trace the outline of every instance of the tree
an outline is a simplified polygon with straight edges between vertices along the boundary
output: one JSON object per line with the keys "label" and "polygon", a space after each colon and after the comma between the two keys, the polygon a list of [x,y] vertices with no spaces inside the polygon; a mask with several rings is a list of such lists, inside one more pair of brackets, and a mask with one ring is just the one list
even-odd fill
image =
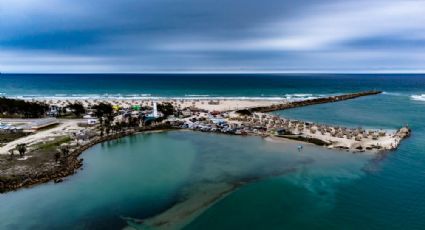
{"label": "tree", "polygon": [[113,111],[113,108],[111,104],[107,103],[100,103],[96,105],[92,107],[92,108],[96,110],[95,115],[96,117],[100,118],[106,115],[112,115]]}
{"label": "tree", "polygon": [[78,102],[74,103],[72,103],[67,106],[67,108],[69,108],[75,115],[75,116],[79,117],[86,112],[86,111],[82,103]]}
{"label": "tree", "polygon": [[10,149],[9,151],[11,159],[15,158],[14,157],[14,153],[15,149]]}
{"label": "tree", "polygon": [[166,103],[157,104],[157,107],[158,111],[162,112],[163,113],[165,117],[167,117],[174,114],[174,108],[172,104],[168,102],[164,102]]}
{"label": "tree", "polygon": [[111,130],[111,127],[110,126],[106,126],[105,131],[107,135],[109,135]]}
{"label": "tree", "polygon": [[129,126],[131,127],[135,127],[139,125],[139,118],[130,117],[129,122]]}
{"label": "tree", "polygon": [[103,117],[99,117],[99,123],[102,128],[103,126]]}
{"label": "tree", "polygon": [[111,125],[113,121],[113,117],[112,115],[108,115],[105,121],[105,131],[107,135],[109,135],[111,130]]}
{"label": "tree", "polygon": [[48,105],[44,103],[34,102],[30,102],[18,99],[14,99],[2,97],[0,97],[0,113],[7,116],[21,116],[34,118],[43,117],[48,110],[49,106]]}
{"label": "tree", "polygon": [[18,151],[21,157],[23,157],[25,154],[27,150],[26,144],[24,143],[20,144],[18,144],[16,148]]}
{"label": "tree", "polygon": [[111,104],[107,103],[100,103],[92,107],[92,108],[96,110],[95,115],[95,116],[99,118],[100,128],[100,136],[103,137],[104,135],[104,125],[103,118],[106,114],[107,117],[107,121],[106,119],[105,123],[108,122],[110,123],[106,126],[109,126],[111,121],[110,118],[111,116],[112,118],[113,109]]}

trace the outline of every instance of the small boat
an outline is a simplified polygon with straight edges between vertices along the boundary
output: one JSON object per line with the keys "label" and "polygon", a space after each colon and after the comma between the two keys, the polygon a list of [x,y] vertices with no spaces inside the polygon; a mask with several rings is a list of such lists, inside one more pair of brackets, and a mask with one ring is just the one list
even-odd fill
{"label": "small boat", "polygon": [[298,145],[297,148],[299,152],[303,149],[303,146],[302,145]]}

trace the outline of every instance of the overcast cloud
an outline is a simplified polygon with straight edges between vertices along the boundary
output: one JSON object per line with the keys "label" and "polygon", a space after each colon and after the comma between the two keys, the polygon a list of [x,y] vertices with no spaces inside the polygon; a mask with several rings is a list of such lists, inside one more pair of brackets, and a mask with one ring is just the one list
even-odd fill
{"label": "overcast cloud", "polygon": [[312,0],[295,1],[275,0],[262,1],[246,0],[102,0],[0,0],[0,71],[5,72],[188,72],[309,72],[313,71],[330,72],[425,72],[425,1],[419,0],[354,1]]}

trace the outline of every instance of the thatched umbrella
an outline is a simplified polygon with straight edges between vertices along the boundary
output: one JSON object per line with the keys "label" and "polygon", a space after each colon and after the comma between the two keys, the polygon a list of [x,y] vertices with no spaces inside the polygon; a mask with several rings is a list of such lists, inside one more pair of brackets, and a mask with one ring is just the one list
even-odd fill
{"label": "thatched umbrella", "polygon": [[356,137],[355,135],[355,140],[357,141],[361,141],[362,139],[362,137],[359,133]]}

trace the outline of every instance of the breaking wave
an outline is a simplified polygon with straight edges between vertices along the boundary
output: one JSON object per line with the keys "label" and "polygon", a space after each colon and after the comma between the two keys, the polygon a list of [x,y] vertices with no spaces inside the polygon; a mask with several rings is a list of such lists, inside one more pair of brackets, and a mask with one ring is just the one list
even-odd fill
{"label": "breaking wave", "polygon": [[150,94],[65,94],[43,95],[33,95],[11,96],[11,97],[19,99],[29,100],[33,99],[38,100],[95,100],[93,99],[102,100],[158,100],[165,99],[188,100],[260,100],[283,101],[297,101],[302,100],[313,99],[321,97],[332,96],[330,95],[324,95],[316,94],[318,95],[298,93],[293,94],[275,95],[247,96],[219,96],[203,94],[187,94],[183,96],[154,96]]}
{"label": "breaking wave", "polygon": [[420,101],[425,101],[425,94],[420,94],[422,95],[413,95],[409,98],[411,98],[411,100]]}
{"label": "breaking wave", "polygon": [[388,92],[385,91],[381,93],[385,95],[398,96],[403,96],[403,94],[395,92]]}

